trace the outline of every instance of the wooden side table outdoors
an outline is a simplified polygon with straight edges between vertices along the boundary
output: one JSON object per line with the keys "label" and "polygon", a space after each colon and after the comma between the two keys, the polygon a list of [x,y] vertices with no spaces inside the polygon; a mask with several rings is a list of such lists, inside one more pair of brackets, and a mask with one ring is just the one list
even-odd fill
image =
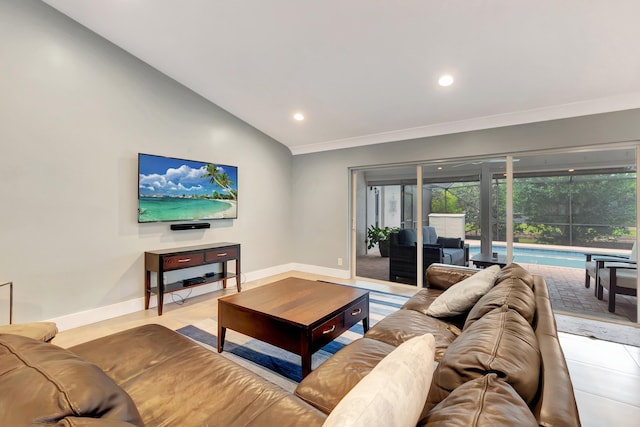
{"label": "wooden side table outdoors", "polygon": [[497,255],[497,257],[493,257],[492,255],[482,254],[478,254],[471,258],[471,262],[478,268],[484,268],[489,267],[493,265],[497,265],[501,268],[506,267],[506,256],[501,255]]}

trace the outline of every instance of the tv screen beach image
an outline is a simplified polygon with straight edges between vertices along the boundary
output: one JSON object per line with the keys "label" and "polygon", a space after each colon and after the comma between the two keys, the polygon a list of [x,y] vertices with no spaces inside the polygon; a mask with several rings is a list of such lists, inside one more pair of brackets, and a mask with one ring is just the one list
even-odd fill
{"label": "tv screen beach image", "polygon": [[237,218],[237,167],[233,166],[144,154],[140,153],[138,157],[139,174],[138,207],[138,222],[148,222]]}

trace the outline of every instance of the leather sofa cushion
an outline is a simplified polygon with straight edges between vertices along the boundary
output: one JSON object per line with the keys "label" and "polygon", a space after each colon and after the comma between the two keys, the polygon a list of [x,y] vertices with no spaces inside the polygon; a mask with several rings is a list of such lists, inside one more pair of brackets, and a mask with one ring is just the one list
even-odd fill
{"label": "leather sofa cushion", "polygon": [[498,378],[497,374],[491,373],[461,385],[457,388],[427,414],[426,418],[419,423],[417,427],[470,427],[499,426],[510,427],[516,425],[520,427],[537,427],[538,423],[527,405],[509,384]]}
{"label": "leather sofa cushion", "polygon": [[386,427],[390,426],[405,427],[415,427],[420,418],[431,381],[433,371],[434,341],[432,334],[426,334],[401,344],[375,366],[337,405],[325,421],[322,427],[342,427],[349,426]]}
{"label": "leather sofa cushion", "polygon": [[30,322],[28,323],[21,323],[5,325],[0,325],[0,334],[12,334],[24,336],[47,342],[52,340],[56,335],[58,331],[57,326],[54,322]]}
{"label": "leather sofa cushion", "polygon": [[430,305],[443,291],[435,289],[426,288],[419,291],[410,298],[401,308],[406,309],[414,310],[426,315],[428,309]]}
{"label": "leather sofa cushion", "polygon": [[98,418],[76,417],[66,417],[55,425],[55,427],[132,427],[136,425],[125,422],[112,419]]}
{"label": "leather sofa cushion", "polygon": [[435,371],[428,399],[428,409],[439,403],[460,385],[491,372],[497,373],[500,378],[511,384],[527,404],[531,403],[537,394],[540,371],[540,352],[534,332],[531,326],[521,315],[504,305],[488,313],[465,330],[448,348]]}
{"label": "leather sofa cushion", "polygon": [[427,333],[433,334],[435,341],[435,360],[439,361],[447,348],[457,337],[456,330],[446,322],[420,313],[412,310],[400,310],[391,314],[380,321],[369,330],[364,336],[368,338],[384,342],[395,347],[412,338],[417,336],[421,336]]}
{"label": "leather sofa cushion", "polygon": [[502,268],[496,280],[496,285],[500,283],[501,281],[509,279],[519,279],[533,289],[534,283],[534,279],[533,275],[517,263],[512,263]]}
{"label": "leather sofa cushion", "polygon": [[163,326],[152,324],[133,328],[70,348],[73,352],[96,364],[119,383],[122,388],[127,391],[136,404],[145,423],[149,426],[163,426],[198,427],[208,425],[260,425],[259,420],[280,419],[276,425],[280,427],[299,425],[312,426],[321,426],[326,415],[267,380],[222,356]]}
{"label": "leather sofa cushion", "polygon": [[70,423],[65,417],[86,418],[102,418],[138,426],[144,425],[134,403],[127,393],[95,365],[86,361],[69,351],[48,343],[19,335],[3,334],[0,338],[0,426],[21,426],[41,424]]}
{"label": "leather sofa cushion", "polygon": [[[443,291],[436,289],[425,288],[421,290],[412,296],[401,308],[405,310],[413,310],[426,315],[430,305]],[[455,326],[459,336],[459,331],[463,326],[466,320],[467,315],[465,314],[458,316],[454,316],[446,318],[446,322]]]}
{"label": "leather sofa cushion", "polygon": [[476,303],[469,312],[463,329],[467,328],[483,316],[494,309],[505,305],[519,313],[529,324],[533,324],[536,308],[536,301],[533,290],[519,277],[509,276],[511,277],[502,277],[499,283],[492,288],[483,296]]}
{"label": "leather sofa cushion", "polygon": [[296,395],[326,414],[330,413],[348,392],[386,356],[397,347],[377,340],[366,338],[361,338],[354,341],[340,350],[314,370],[300,382],[295,391]]}

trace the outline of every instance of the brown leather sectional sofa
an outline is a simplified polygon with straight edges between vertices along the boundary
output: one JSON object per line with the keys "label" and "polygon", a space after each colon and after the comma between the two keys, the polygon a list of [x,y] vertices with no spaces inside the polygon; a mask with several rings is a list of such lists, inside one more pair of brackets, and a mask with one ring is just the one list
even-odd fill
{"label": "brown leather sectional sofa", "polygon": [[494,287],[465,315],[439,320],[425,314],[429,305],[443,290],[474,273],[474,269],[433,264],[428,271],[429,288],[420,291],[399,310],[376,324],[361,338],[348,345],[315,370],[301,382],[294,393],[290,393],[173,331],[158,325],[141,326],[67,349],[16,335],[0,335],[0,425],[101,426],[123,427],[128,426],[319,426],[343,396],[381,360],[403,342],[417,335],[432,333],[436,339],[438,361],[420,425],[513,425],[580,426],[579,419],[567,366],[557,338],[555,324],[543,278],[529,274],[515,264],[503,269]]}

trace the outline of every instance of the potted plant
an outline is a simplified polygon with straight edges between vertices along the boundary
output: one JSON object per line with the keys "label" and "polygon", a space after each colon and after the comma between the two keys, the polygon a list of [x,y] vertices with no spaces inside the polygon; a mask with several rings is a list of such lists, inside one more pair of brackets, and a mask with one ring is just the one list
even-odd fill
{"label": "potted plant", "polygon": [[380,227],[372,225],[367,229],[367,248],[370,249],[374,247],[377,244],[380,251],[382,257],[389,257],[389,235],[393,232],[399,231],[399,227]]}

